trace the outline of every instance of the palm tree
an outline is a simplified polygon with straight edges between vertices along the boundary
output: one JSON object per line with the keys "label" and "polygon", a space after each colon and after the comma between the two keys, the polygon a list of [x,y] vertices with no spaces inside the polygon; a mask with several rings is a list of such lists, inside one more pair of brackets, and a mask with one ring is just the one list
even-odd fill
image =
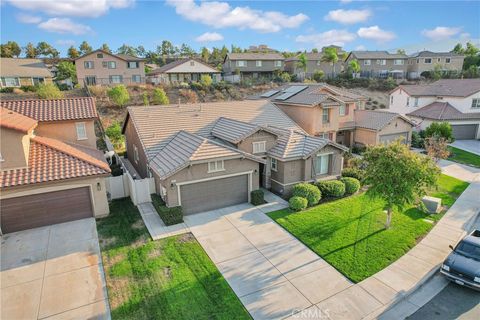
{"label": "palm tree", "polygon": [[328,47],[324,49],[322,57],[322,61],[327,62],[332,64],[332,76],[336,75],[335,74],[335,63],[337,63],[339,59],[338,53],[336,48],[334,47]]}
{"label": "palm tree", "polygon": [[349,62],[349,67],[351,71],[355,74],[358,74],[360,72],[361,68],[359,62],[355,59],[354,59]]}
{"label": "palm tree", "polygon": [[304,79],[306,74],[307,68],[307,63],[308,61],[306,56],[305,53],[301,53],[298,57],[298,59],[297,66],[301,69],[303,70],[303,79]]}

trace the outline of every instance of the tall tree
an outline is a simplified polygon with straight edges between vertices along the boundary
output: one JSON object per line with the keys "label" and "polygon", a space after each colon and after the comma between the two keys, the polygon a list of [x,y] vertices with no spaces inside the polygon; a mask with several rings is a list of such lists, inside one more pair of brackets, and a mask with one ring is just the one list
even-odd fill
{"label": "tall tree", "polygon": [[74,82],[76,83],[77,81],[76,70],[75,66],[72,62],[66,61],[61,61],[57,66],[57,80],[61,80],[70,79]]}
{"label": "tall tree", "polygon": [[145,48],[141,45],[136,48],[135,49],[135,54],[136,56],[144,58],[146,56],[146,52]]}
{"label": "tall tree", "polygon": [[37,58],[38,54],[36,49],[33,43],[29,42],[24,49],[26,56],[26,58]]}
{"label": "tall tree", "polygon": [[453,49],[452,52],[459,54],[463,54],[464,52],[464,51],[463,47],[461,43],[457,43]]}
{"label": "tall tree", "polygon": [[136,53],[135,48],[129,45],[125,44],[124,44],[119,48],[117,49],[117,53],[120,54],[130,55],[131,56],[135,56]]}
{"label": "tall tree", "polygon": [[210,56],[210,50],[209,52],[208,48],[204,47],[201,50],[201,56],[202,60],[208,63]]}
{"label": "tall tree", "polygon": [[229,52],[228,48],[224,45],[221,50],[220,53],[221,57],[220,62],[222,62],[223,61],[225,57]]}
{"label": "tall tree", "polygon": [[18,58],[18,57],[21,53],[22,50],[18,43],[14,41],[9,41],[6,43],[1,45],[0,47],[1,53],[1,57],[10,58],[14,58],[12,57]]}
{"label": "tall tree", "polygon": [[301,53],[298,57],[297,66],[301,69],[303,74],[303,78],[307,77],[306,76],[307,66],[308,62],[307,57],[305,53]]}
{"label": "tall tree", "polygon": [[472,42],[467,42],[466,44],[466,48],[464,52],[467,56],[476,56],[479,52],[479,48],[478,48],[471,43]]}
{"label": "tall tree", "polygon": [[102,50],[106,52],[111,53],[111,49],[109,47],[107,43],[103,43],[101,47],[99,48]]}
{"label": "tall tree", "polygon": [[314,53],[318,53],[319,52],[317,48],[313,48],[311,52]]}
{"label": "tall tree", "polygon": [[52,46],[46,42],[43,41],[38,43],[36,49],[37,55],[45,57],[50,57],[54,58],[59,56],[59,51],[57,50]]}
{"label": "tall tree", "polygon": [[92,47],[89,45],[87,41],[83,41],[80,45],[79,47],[79,51],[81,55],[84,55],[93,51]]}
{"label": "tall tree", "polygon": [[333,47],[326,47],[323,52],[322,61],[327,62],[332,64],[332,75],[335,76],[335,64],[337,63],[339,59],[338,55],[337,48]]}
{"label": "tall tree", "polygon": [[361,68],[360,63],[355,59],[354,59],[349,62],[349,67],[352,73],[358,74],[360,72]]}
{"label": "tall tree", "polygon": [[434,186],[440,173],[439,169],[431,158],[420,155],[409,150],[407,146],[399,141],[386,145],[369,146],[363,155],[366,166],[365,182],[369,187],[367,195],[373,198],[379,198],[384,200],[387,215],[385,227],[388,229],[391,223],[392,215],[394,208],[403,208],[405,205],[412,204],[426,194],[427,189]]}
{"label": "tall tree", "polygon": [[241,48],[236,46],[232,44],[231,47],[231,52],[234,53],[242,53],[242,49]]}
{"label": "tall tree", "polygon": [[196,53],[194,49],[193,49],[188,45],[184,43],[183,43],[180,48],[180,54],[183,56],[188,57],[192,57],[196,55]]}
{"label": "tall tree", "polygon": [[[167,40],[163,40],[161,44],[160,51],[159,53],[163,56],[173,56],[175,53],[175,48],[171,42]],[[157,50],[158,52],[158,49]]]}
{"label": "tall tree", "polygon": [[79,51],[73,46],[70,46],[67,52],[68,57],[74,59],[79,57],[80,55]]}
{"label": "tall tree", "polygon": [[405,55],[406,53],[407,52],[403,49],[397,49],[397,54],[401,54]]}

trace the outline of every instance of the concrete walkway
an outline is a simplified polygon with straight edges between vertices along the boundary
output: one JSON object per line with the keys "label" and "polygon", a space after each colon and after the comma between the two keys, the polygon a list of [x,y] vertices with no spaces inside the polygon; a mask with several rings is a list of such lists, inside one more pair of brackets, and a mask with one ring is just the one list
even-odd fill
{"label": "concrete walkway", "polygon": [[480,141],[478,140],[457,140],[450,144],[450,145],[459,149],[461,149],[475,154],[480,155]]}
{"label": "concrete walkway", "polygon": [[148,202],[149,203],[142,203],[137,206],[144,222],[153,240],[156,240],[184,233],[189,232],[189,228],[187,227],[185,223],[182,223],[170,226],[166,226],[158,214],[152,203]]}

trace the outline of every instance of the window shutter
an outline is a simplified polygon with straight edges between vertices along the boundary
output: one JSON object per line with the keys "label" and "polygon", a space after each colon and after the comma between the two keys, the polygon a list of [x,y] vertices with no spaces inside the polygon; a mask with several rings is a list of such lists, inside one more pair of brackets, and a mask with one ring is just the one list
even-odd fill
{"label": "window shutter", "polygon": [[348,115],[349,113],[349,106],[347,103],[345,106],[345,115]]}

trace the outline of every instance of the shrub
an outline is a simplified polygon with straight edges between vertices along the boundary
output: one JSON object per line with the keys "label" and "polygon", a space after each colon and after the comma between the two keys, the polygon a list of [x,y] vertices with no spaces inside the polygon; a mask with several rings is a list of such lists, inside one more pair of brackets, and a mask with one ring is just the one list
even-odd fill
{"label": "shrub", "polygon": [[345,193],[346,195],[350,195],[355,193],[359,190],[361,185],[359,180],[351,177],[343,177],[339,180],[344,183],[345,187]]}
{"label": "shrub", "polygon": [[280,77],[282,82],[291,82],[291,77],[289,73],[285,72],[281,73]]}
{"label": "shrub", "polygon": [[256,206],[261,205],[265,203],[264,196],[264,192],[261,190],[255,190],[251,192],[251,204]]}
{"label": "shrub", "polygon": [[20,89],[25,92],[35,92],[37,91],[37,87],[32,85],[28,86],[21,86]]}
{"label": "shrub", "polygon": [[449,142],[451,142],[454,140],[451,125],[447,122],[432,122],[425,130],[425,137],[428,138],[435,136],[443,138]]}
{"label": "shrub", "polygon": [[168,98],[163,88],[155,88],[153,91],[152,102],[156,105],[166,105],[170,103]]}
{"label": "shrub", "polygon": [[118,85],[108,90],[107,93],[108,97],[112,100],[115,105],[122,107],[130,100],[130,97],[127,88],[122,84],[123,85]]}
{"label": "shrub", "polygon": [[96,85],[94,86],[88,86],[88,88],[92,95],[98,98],[106,98],[107,96],[107,88],[100,85]]}
{"label": "shrub", "polygon": [[181,206],[174,207],[168,208],[163,201],[159,195],[151,194],[152,202],[160,217],[166,226],[174,225],[183,222],[183,215]]}
{"label": "shrub", "polygon": [[37,94],[40,99],[54,99],[63,98],[63,92],[61,92],[57,86],[53,84],[38,84]]}
{"label": "shrub", "polygon": [[341,197],[345,194],[346,190],[345,184],[341,181],[337,180],[331,180],[329,181],[319,181],[314,184],[318,187],[318,188],[323,196],[330,197]]}
{"label": "shrub", "polygon": [[317,70],[313,75],[313,79],[318,82],[321,82],[323,80],[324,76],[324,72],[320,70]]}
{"label": "shrub", "polygon": [[315,186],[311,184],[307,183],[299,183],[293,187],[292,195],[295,197],[299,197],[306,198],[308,202],[308,206],[312,206],[318,203],[321,198],[322,195],[319,189]]}
{"label": "shrub", "polygon": [[210,75],[202,75],[200,79],[200,83],[205,87],[208,87],[212,85],[213,81]]}
{"label": "shrub", "polygon": [[[57,83],[58,88],[62,91],[68,91],[70,88],[68,84],[64,83]],[[36,92],[36,89],[35,90]]]}
{"label": "shrub", "polygon": [[364,180],[365,176],[365,171],[361,169],[355,168],[344,168],[342,172],[342,177],[349,177],[354,178],[360,181],[361,182]]}
{"label": "shrub", "polygon": [[308,201],[306,198],[297,196],[294,196],[289,199],[289,208],[295,211],[299,211],[303,210],[307,207],[308,203]]}
{"label": "shrub", "polygon": [[119,176],[123,175],[123,170],[121,165],[119,164],[112,164],[111,166],[110,164],[111,174],[113,176]]}
{"label": "shrub", "polygon": [[2,93],[13,93],[13,89],[15,88],[12,87],[4,87],[6,88],[1,88],[0,91]]}
{"label": "shrub", "polygon": [[116,122],[112,124],[105,130],[105,133],[108,137],[116,149],[120,149],[122,148],[124,144],[125,138],[122,133],[122,128],[120,122]]}
{"label": "shrub", "polygon": [[149,99],[148,94],[149,93],[145,92],[142,94],[142,98],[144,106],[148,106],[149,104]]}
{"label": "shrub", "polygon": [[415,131],[413,131],[412,134],[412,139],[411,146],[415,148],[424,148],[424,138],[422,138],[420,133]]}
{"label": "shrub", "polygon": [[185,99],[187,103],[196,103],[198,99],[198,98],[197,94],[193,91],[189,89],[180,89],[179,91],[180,97],[181,95]]}

